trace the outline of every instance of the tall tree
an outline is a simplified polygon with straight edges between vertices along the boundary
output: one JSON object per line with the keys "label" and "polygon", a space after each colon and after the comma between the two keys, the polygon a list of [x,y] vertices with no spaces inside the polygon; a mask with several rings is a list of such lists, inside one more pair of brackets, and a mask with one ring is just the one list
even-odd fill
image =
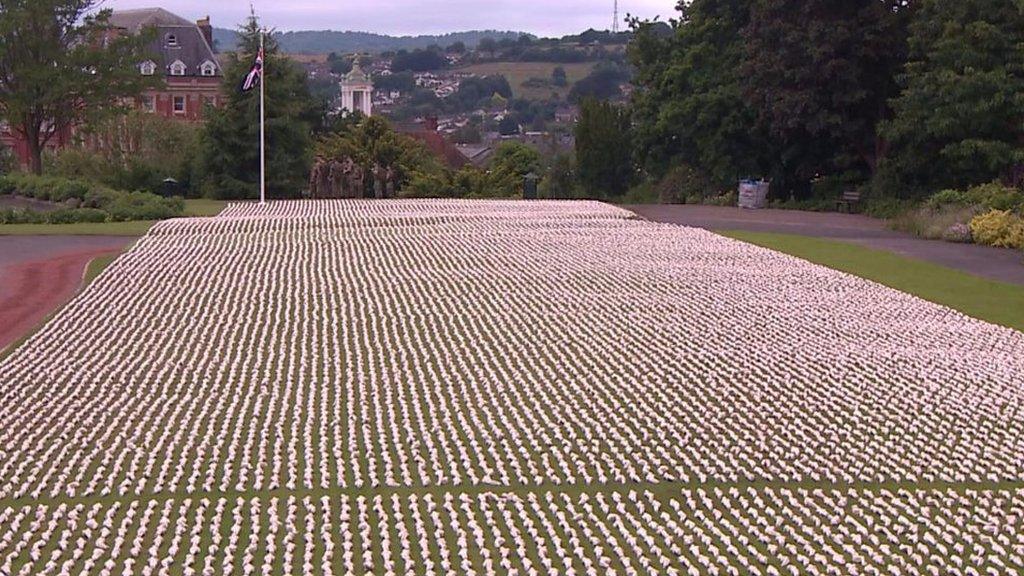
{"label": "tall tree", "polygon": [[844,171],[873,172],[885,144],[875,136],[877,124],[889,115],[888,100],[899,92],[894,78],[906,59],[906,25],[909,9],[904,0],[756,0],[752,5],[749,22],[744,32],[744,63],[741,70],[746,93],[773,145],[772,174],[778,184],[795,192],[808,191],[810,182],[816,176]]}
{"label": "tall tree", "polygon": [[880,185],[889,187],[901,194],[926,194],[945,188],[961,187],[986,182],[1007,173],[1024,161],[1024,3],[1017,0],[923,0],[911,29],[909,62],[900,80],[903,91],[894,102],[895,118],[884,126],[883,134],[892,139],[893,153],[883,166]]}
{"label": "tall tree", "polygon": [[738,177],[757,174],[759,149],[753,130],[755,114],[744,98],[739,69],[744,55],[741,32],[747,24],[751,0],[694,0],[690,2],[680,1],[677,8],[681,16],[667,26],[660,22],[631,21],[635,37],[629,48],[630,59],[636,69],[633,108],[639,154],[645,168],[656,176],[664,174],[673,164],[684,163],[699,169],[720,185],[734,184]]}
{"label": "tall tree", "polygon": [[100,114],[118,109],[123,102],[138,95],[154,81],[141,75],[137,65],[143,61],[147,35],[133,36],[115,34],[109,24],[109,10],[91,14],[102,0],[0,0],[0,114],[26,143],[30,154],[30,168],[36,174],[42,173],[42,152],[52,139]]}
{"label": "tall tree", "polygon": [[320,137],[314,147],[318,162],[341,162],[350,161],[359,166],[364,177],[363,185],[365,192],[374,193],[375,178],[385,183],[385,174],[389,174],[396,193],[402,194],[407,185],[418,179],[422,184],[427,177],[432,184],[444,175],[444,168],[437,157],[422,143],[395,131],[383,117],[375,116],[367,118],[358,113],[339,120],[333,131]]}
{"label": "tall tree", "polygon": [[[239,50],[226,62],[225,104],[222,108],[211,112],[201,141],[197,172],[203,194],[209,197],[231,199],[254,198],[258,195],[259,175],[259,90],[241,93],[240,84],[252,65],[259,47],[260,27],[255,17],[251,17],[239,32]],[[312,159],[312,132],[323,120],[322,106],[311,96],[305,73],[293,62],[281,54],[274,35],[268,34],[266,38],[264,73],[266,96],[267,166],[267,189],[269,197],[286,198],[299,196],[307,185]]]}
{"label": "tall tree", "polygon": [[631,122],[628,110],[608,102],[589,99],[582,102],[579,122],[575,128],[578,174],[586,194],[608,197],[620,196],[627,191],[633,180],[634,168],[632,155]]}

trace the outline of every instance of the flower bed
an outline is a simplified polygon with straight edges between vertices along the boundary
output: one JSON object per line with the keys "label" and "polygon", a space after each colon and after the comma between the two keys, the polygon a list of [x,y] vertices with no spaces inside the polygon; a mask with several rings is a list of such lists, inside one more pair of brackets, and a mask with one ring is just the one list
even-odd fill
{"label": "flower bed", "polygon": [[894,565],[909,573],[1023,566],[1024,532],[1009,523],[1024,510],[1023,336],[857,278],[699,230],[642,222],[623,210],[592,203],[438,201],[336,201],[233,205],[218,218],[162,222],[0,368],[0,572],[103,573],[167,569],[175,573],[264,572],[418,574],[677,573],[820,573]]}

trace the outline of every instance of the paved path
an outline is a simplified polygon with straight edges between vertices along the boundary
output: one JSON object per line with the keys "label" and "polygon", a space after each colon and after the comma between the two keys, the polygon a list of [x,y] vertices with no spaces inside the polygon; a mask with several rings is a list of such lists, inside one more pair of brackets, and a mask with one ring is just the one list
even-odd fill
{"label": "paved path", "polygon": [[29,333],[51,313],[72,298],[81,286],[83,274],[89,262],[98,257],[119,253],[136,239],[123,237],[29,236],[0,236],[0,350]]}
{"label": "paved path", "polygon": [[860,215],[774,210],[744,210],[726,207],[681,205],[640,205],[623,207],[648,220],[723,231],[730,230],[782,233],[833,239],[891,252],[903,256],[926,261],[987,278],[1024,286],[1024,256],[1018,251],[974,245],[958,244],[922,239],[889,229],[884,221]]}

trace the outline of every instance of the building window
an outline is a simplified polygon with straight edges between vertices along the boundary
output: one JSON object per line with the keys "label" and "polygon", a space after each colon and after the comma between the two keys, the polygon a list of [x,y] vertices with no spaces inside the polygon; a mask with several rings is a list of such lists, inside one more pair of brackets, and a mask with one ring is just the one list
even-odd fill
{"label": "building window", "polygon": [[183,96],[174,96],[173,101],[173,110],[175,114],[182,114],[186,113],[186,98]]}
{"label": "building window", "polygon": [[207,77],[211,77],[216,75],[216,64],[210,61],[205,61],[201,66],[201,75]]}
{"label": "building window", "polygon": [[185,76],[187,68],[185,64],[179,60],[171,64],[170,69],[170,74],[173,76]]}
{"label": "building window", "polygon": [[153,61],[148,61],[141,64],[141,74],[147,76],[151,76],[155,74],[156,70],[156,65]]}
{"label": "building window", "polygon": [[168,34],[166,37],[166,42],[167,46],[172,47],[178,47],[178,40],[175,34]]}
{"label": "building window", "polygon": [[155,112],[155,97],[152,95],[143,95],[141,98],[142,109],[147,112]]}

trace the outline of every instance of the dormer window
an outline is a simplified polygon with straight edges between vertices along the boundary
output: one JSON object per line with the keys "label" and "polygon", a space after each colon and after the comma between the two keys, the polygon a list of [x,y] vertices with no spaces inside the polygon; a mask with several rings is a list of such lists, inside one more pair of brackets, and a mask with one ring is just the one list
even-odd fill
{"label": "dormer window", "polygon": [[205,77],[211,77],[216,75],[217,68],[215,63],[207,59],[200,67],[201,75]]}
{"label": "dormer window", "polygon": [[166,42],[167,46],[172,47],[178,47],[178,40],[176,35],[172,34],[168,34],[166,37]]}
{"label": "dormer window", "polygon": [[151,61],[146,61],[140,65],[141,74],[145,76],[153,76],[156,71],[156,64]]}
{"label": "dormer window", "polygon": [[178,60],[170,65],[170,76],[185,76],[187,69],[187,67],[182,61]]}

